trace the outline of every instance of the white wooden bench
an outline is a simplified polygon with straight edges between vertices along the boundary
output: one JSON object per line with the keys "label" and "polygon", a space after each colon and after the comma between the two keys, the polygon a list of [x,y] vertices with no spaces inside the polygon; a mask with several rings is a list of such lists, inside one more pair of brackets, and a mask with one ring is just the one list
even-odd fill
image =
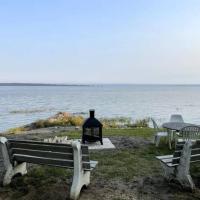
{"label": "white wooden bench", "polygon": [[83,186],[88,186],[90,182],[90,173],[92,169],[96,166],[97,162],[95,161],[90,161],[89,156],[89,151],[87,145],[82,145],[78,142],[74,142],[70,145],[68,144],[48,143],[32,141],[6,139],[5,137],[0,137],[0,181],[3,186],[10,184],[13,177],[17,174],[23,175],[27,173],[26,163],[30,163],[60,167],[74,169],[74,172],[72,184],[70,192],[70,198],[75,200],[79,198],[80,192]]}
{"label": "white wooden bench", "polygon": [[175,151],[173,155],[157,156],[156,158],[159,160],[164,171],[164,177],[169,181],[173,180],[177,181],[181,184],[183,188],[189,188],[193,191],[195,189],[195,185],[190,174],[190,164],[195,162],[199,162],[200,160],[200,141],[194,141],[188,140],[184,142],[179,142],[177,143]]}

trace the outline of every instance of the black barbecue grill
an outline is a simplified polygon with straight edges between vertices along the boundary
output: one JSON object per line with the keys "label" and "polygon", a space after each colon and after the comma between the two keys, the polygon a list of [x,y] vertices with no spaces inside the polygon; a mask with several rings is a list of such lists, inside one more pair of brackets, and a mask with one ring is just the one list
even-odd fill
{"label": "black barbecue grill", "polygon": [[102,134],[102,128],[103,126],[100,121],[95,118],[95,110],[90,110],[90,117],[87,119],[85,121],[82,127],[83,132],[82,133],[82,142],[84,145],[86,141],[89,142],[93,142],[100,141],[101,145],[103,145]]}

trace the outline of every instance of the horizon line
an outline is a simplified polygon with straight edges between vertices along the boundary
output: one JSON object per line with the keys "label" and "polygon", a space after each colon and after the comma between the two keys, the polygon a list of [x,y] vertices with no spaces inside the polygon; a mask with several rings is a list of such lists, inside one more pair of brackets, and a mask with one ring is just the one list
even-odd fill
{"label": "horizon line", "polygon": [[200,84],[200,83],[48,83],[32,82],[33,83],[27,82],[0,82],[0,86],[86,86],[103,85],[153,85],[161,85],[165,86],[169,85],[174,86],[199,86]]}

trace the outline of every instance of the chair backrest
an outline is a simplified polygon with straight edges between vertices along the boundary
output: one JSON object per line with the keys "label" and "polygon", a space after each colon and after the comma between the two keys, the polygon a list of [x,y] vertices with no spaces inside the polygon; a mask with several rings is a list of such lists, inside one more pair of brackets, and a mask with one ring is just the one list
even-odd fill
{"label": "chair backrest", "polygon": [[157,132],[159,128],[157,124],[153,118],[151,118],[151,120],[153,124],[154,129],[155,129]]}
{"label": "chair backrest", "polygon": [[200,139],[200,126],[187,126],[185,127],[180,130],[180,134],[183,138],[183,140],[196,140]]}
{"label": "chair backrest", "polygon": [[[73,148],[71,144],[46,143],[42,142],[31,141],[21,140],[8,140],[7,145],[8,150],[11,163],[15,164],[14,163],[14,161],[31,163],[45,165],[57,166],[67,168],[74,168],[74,155]],[[81,145],[81,149],[82,165],[83,169],[88,170],[90,170],[90,163],[88,146],[84,145]]]}
{"label": "chair backrest", "polygon": [[170,121],[171,122],[184,122],[182,115],[177,114],[173,114],[172,116],[171,114]]}

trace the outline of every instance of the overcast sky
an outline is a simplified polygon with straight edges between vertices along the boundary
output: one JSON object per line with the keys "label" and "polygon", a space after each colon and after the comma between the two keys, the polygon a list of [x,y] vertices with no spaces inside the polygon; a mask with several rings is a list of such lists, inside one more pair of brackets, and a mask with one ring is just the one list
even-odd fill
{"label": "overcast sky", "polygon": [[200,0],[73,0],[4,0],[0,0],[0,82],[30,82],[53,83],[170,83],[200,83]]}

